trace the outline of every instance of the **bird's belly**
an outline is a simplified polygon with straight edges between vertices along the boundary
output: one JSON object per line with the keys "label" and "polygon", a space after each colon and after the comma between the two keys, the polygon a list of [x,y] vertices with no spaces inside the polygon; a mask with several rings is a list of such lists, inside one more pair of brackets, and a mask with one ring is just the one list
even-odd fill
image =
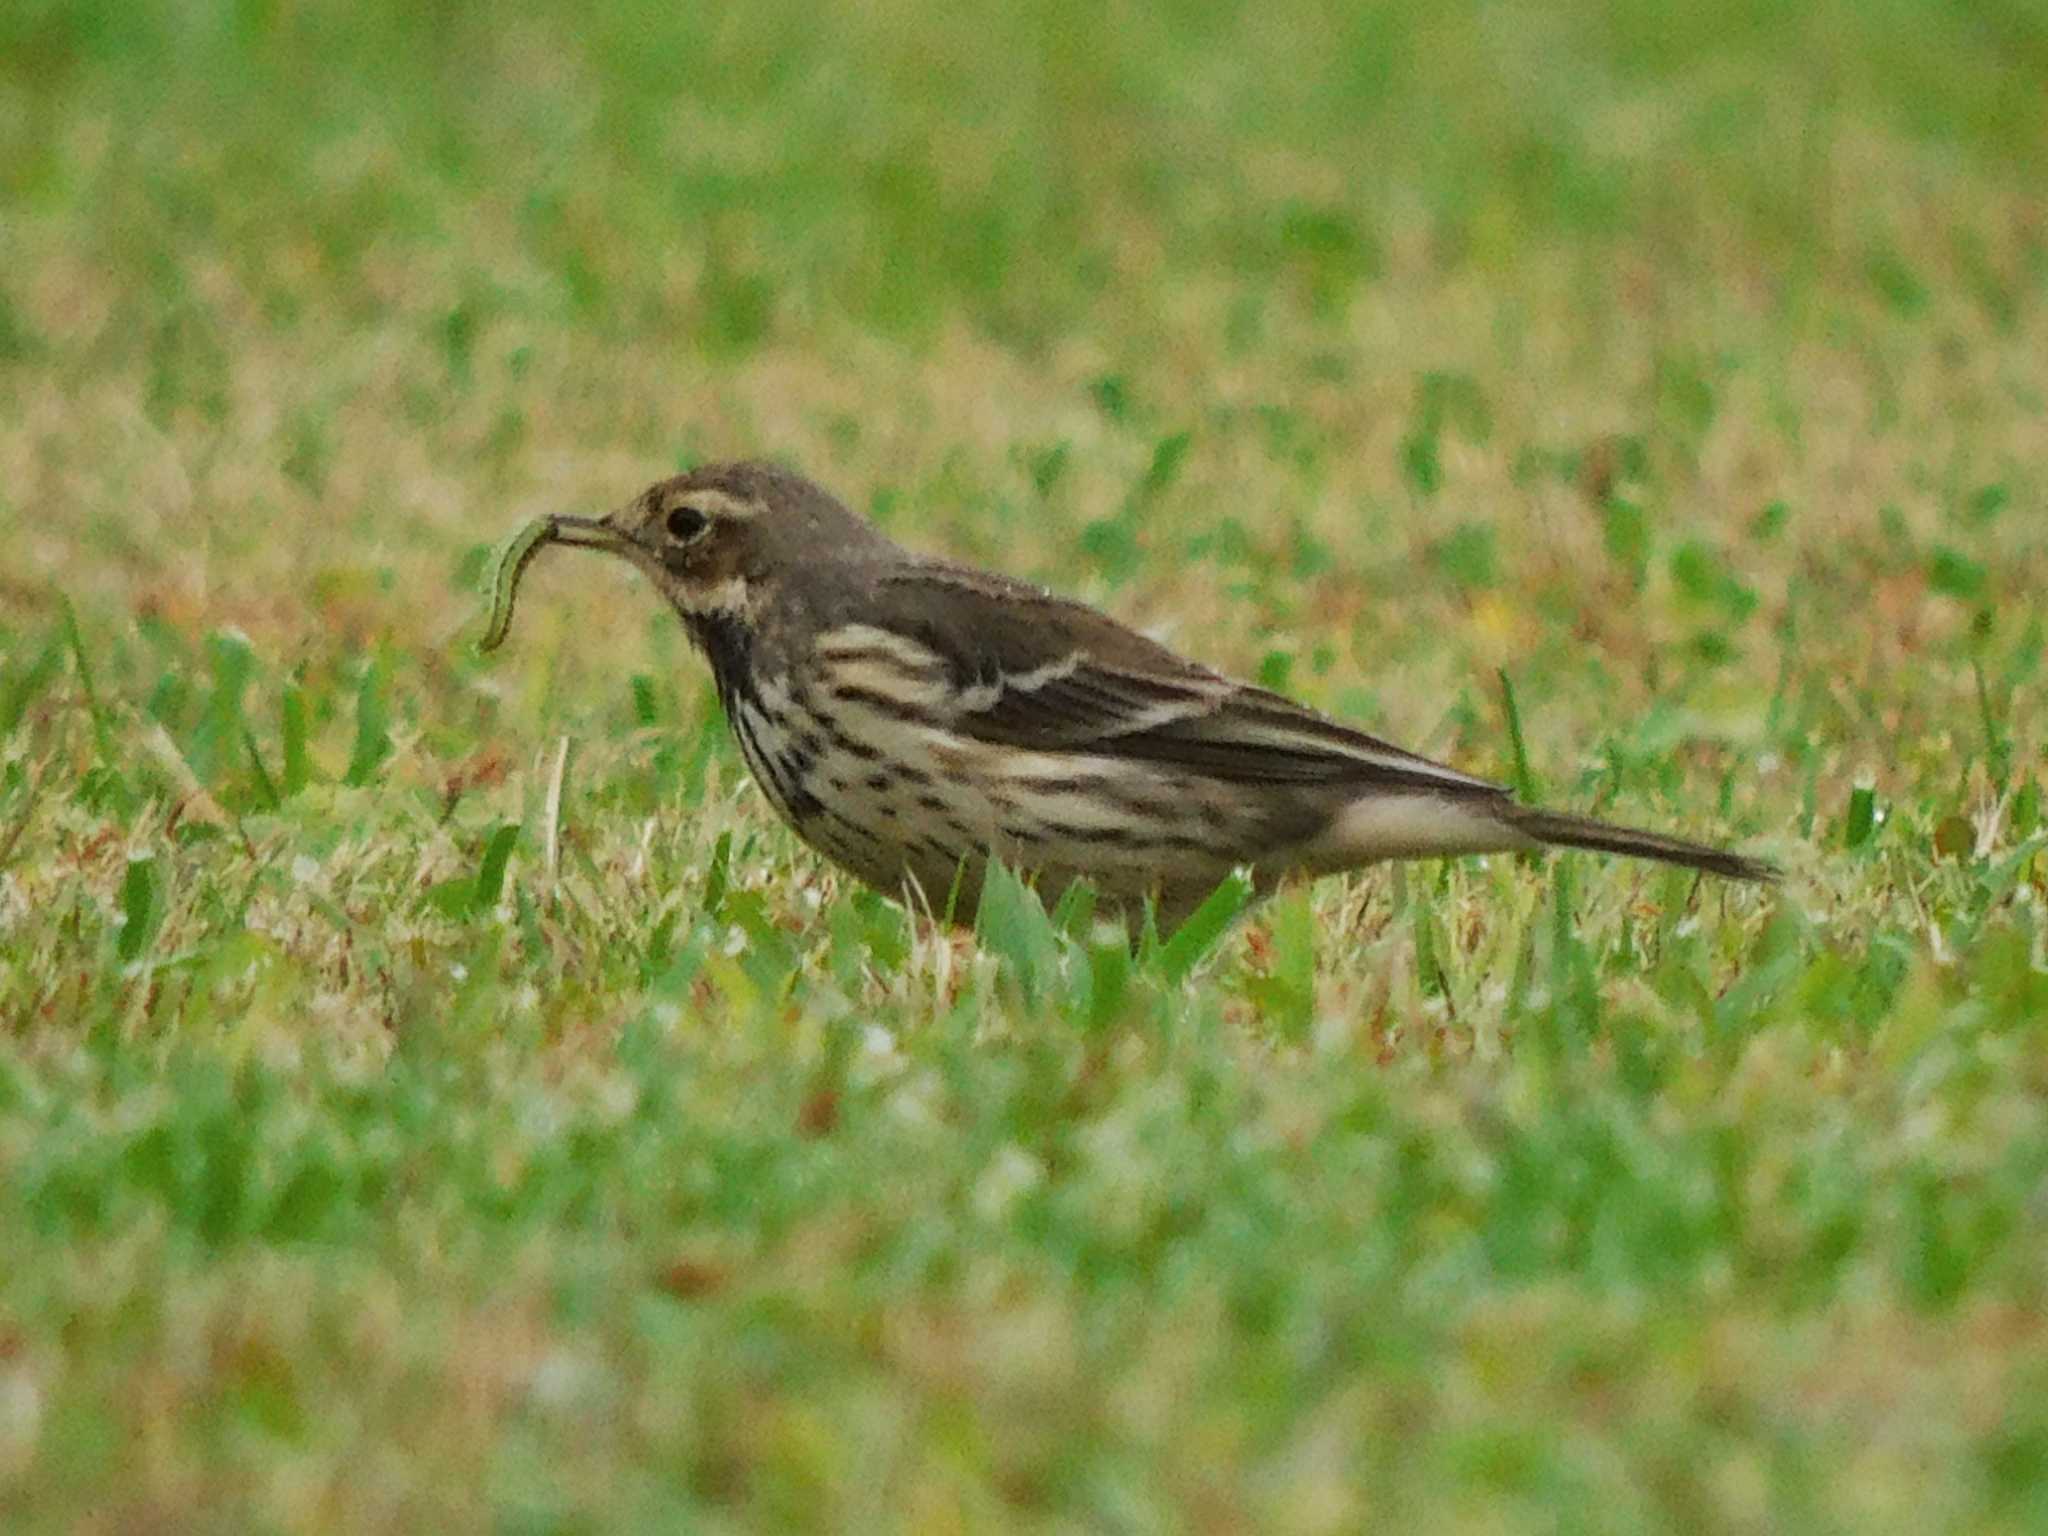
{"label": "bird's belly", "polygon": [[894,895],[913,882],[933,911],[969,912],[988,855],[1036,878],[1048,897],[1079,877],[1112,902],[1135,903],[1154,896],[1170,909],[1201,898],[1237,865],[1258,862],[1272,851],[1269,806],[1200,776],[1099,753],[1033,751],[996,745],[868,706],[765,686],[756,699],[737,701],[733,719],[745,755],[766,796],[806,842],[862,879]]}

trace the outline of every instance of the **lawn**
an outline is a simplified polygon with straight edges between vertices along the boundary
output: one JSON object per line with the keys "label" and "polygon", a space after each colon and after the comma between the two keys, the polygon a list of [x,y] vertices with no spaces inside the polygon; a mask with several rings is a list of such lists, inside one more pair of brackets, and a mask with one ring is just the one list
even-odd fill
{"label": "lawn", "polygon": [[[0,1529],[39,1532],[2014,1532],[2048,1529],[2048,714],[2048,16],[2034,0],[1661,4],[1657,0],[744,5],[6,0],[0,31]],[[1770,890],[1585,856],[1422,863],[1286,891],[1230,927],[1117,941],[1006,887],[971,934],[938,929],[821,865],[748,783],[702,664],[632,572],[561,554],[533,567],[509,644],[475,653],[490,548],[538,512],[604,510],[678,466],[749,453],[798,464],[904,540],[1081,594],[1205,659],[1561,806],[1739,843],[1787,866]]]}

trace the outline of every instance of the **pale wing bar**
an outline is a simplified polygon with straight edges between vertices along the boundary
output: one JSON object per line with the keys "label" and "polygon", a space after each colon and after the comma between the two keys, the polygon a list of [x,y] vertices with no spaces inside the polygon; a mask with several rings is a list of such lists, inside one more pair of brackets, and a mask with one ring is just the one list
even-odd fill
{"label": "pale wing bar", "polygon": [[[951,727],[993,744],[1078,753],[1103,750],[1236,783],[1397,789],[1463,797],[1505,798],[1507,790],[1343,725],[1280,695],[1237,682],[1194,664],[1091,610],[1017,581],[935,563],[885,578],[893,627],[950,659],[955,670],[947,712]],[[936,590],[945,592],[944,604],[925,600]]]}
{"label": "pale wing bar", "polygon": [[1501,795],[1501,787],[1436,763],[1292,705],[1281,697],[1216,678],[1170,678],[1107,669],[1084,662],[1027,687],[1011,677],[986,706],[956,714],[955,725],[980,738],[1008,745],[1083,751],[1110,746],[1120,755],[1242,783],[1372,785],[1464,795]]}

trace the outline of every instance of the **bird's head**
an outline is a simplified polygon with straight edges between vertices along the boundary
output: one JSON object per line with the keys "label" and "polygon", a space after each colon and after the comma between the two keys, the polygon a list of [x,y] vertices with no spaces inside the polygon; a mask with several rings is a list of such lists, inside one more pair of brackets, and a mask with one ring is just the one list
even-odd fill
{"label": "bird's head", "polygon": [[824,561],[852,558],[890,547],[880,533],[821,488],[793,472],[769,464],[749,461],[712,464],[655,483],[602,519],[555,518],[553,541],[621,555],[643,571],[684,619],[699,624],[751,619],[780,584]]}

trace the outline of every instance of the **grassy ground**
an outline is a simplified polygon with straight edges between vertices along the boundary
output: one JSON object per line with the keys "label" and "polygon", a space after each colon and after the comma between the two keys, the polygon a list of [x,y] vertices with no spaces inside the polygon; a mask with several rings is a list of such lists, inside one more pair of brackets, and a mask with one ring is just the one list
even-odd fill
{"label": "grassy ground", "polygon": [[[2048,1066],[2041,592],[2048,589],[2048,21],[2035,3],[1389,3],[744,7],[8,3],[0,14],[0,1515],[7,1531],[251,1530],[1988,1531],[2048,1525]],[[1065,932],[1020,898],[967,938],[936,933],[825,870],[765,813],[676,628],[624,571],[554,556],[535,567],[511,646],[487,663],[469,651],[483,550],[536,510],[605,508],[677,464],[749,451],[794,460],[912,542],[1055,581],[1239,670],[1479,771],[1514,777],[1509,685],[1537,792],[1556,803],[1743,841],[1792,871],[1765,894],[1587,858],[1422,865],[1288,894],[1224,935],[1128,949]]]}

